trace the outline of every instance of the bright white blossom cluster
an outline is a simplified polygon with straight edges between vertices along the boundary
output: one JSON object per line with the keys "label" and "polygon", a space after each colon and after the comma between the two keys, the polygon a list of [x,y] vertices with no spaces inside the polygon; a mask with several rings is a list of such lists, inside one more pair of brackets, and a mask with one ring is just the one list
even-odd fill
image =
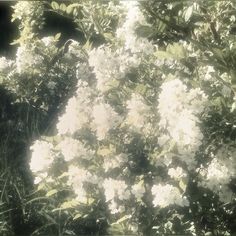
{"label": "bright white blossom cluster", "polygon": [[166,207],[172,204],[175,204],[181,206],[188,206],[189,204],[188,200],[184,197],[181,194],[179,189],[169,184],[164,185],[160,184],[156,185],[153,185],[152,189],[152,193],[154,197],[153,201],[153,205],[156,207],[157,206],[162,207]]}
{"label": "bright white blossom cluster", "polygon": [[76,158],[78,159],[83,158],[81,159],[89,160],[93,158],[94,152],[94,151],[87,149],[84,144],[77,140],[70,137],[65,137],[59,144],[58,146],[60,149],[65,161],[70,161]]}
{"label": "bright white blossom cluster", "polygon": [[78,82],[78,85],[77,94],[71,98],[70,98],[66,107],[65,113],[59,118],[59,123],[58,121],[57,126],[58,134],[72,134],[79,130],[88,125],[91,119],[91,114],[92,108],[91,108],[93,91],[88,85],[86,82]]}
{"label": "bright white blossom cluster", "polygon": [[111,51],[113,50],[107,46],[102,46],[89,52],[89,65],[93,68],[93,72],[95,73],[97,81],[97,87],[102,93],[114,87],[118,82],[119,84],[119,79],[123,78],[128,71],[132,68],[137,68],[141,62],[140,58],[136,55],[132,55],[122,50]]}
{"label": "bright white blossom cluster", "polygon": [[0,73],[5,71],[6,70],[10,68],[13,63],[13,61],[11,60],[9,60],[5,57],[0,57]]}
{"label": "bright white blossom cluster", "polygon": [[149,115],[151,110],[149,106],[145,104],[145,102],[142,96],[137,94],[135,94],[133,93],[130,100],[127,101],[127,107],[128,113],[125,122],[133,129],[138,132],[144,131],[142,130],[145,129],[144,132],[147,133],[150,126],[148,125],[149,121],[148,122]]}
{"label": "bright white blossom cluster", "polygon": [[45,66],[45,63],[44,56],[49,55],[55,55],[55,54],[57,50],[56,45],[55,47],[57,40],[52,36],[47,36],[49,37],[44,37],[35,41],[29,40],[26,41],[21,43],[17,49],[16,56],[16,70],[19,74],[24,73],[30,73],[38,71],[36,70],[41,71],[37,68],[41,67]]}
{"label": "bright white blossom cluster", "polygon": [[93,119],[92,125],[96,132],[97,139],[100,140],[104,139],[109,130],[110,130],[118,126],[121,121],[120,115],[116,113],[112,107],[108,104],[102,102],[97,104],[93,107],[92,113]]}
{"label": "bright white blossom cluster", "polygon": [[33,27],[35,24],[42,23],[42,17],[44,12],[44,8],[42,2],[21,1],[18,1],[13,7],[14,10],[13,19],[19,19],[21,23],[21,28],[22,26],[25,30],[28,27]]}
{"label": "bright white blossom cluster", "polygon": [[22,73],[27,72],[33,68],[37,68],[40,63],[42,66],[43,62],[43,57],[40,55],[34,52],[32,45],[28,44],[24,44],[20,46],[19,46],[17,50],[16,57],[16,68],[18,73]]}
{"label": "bright white blossom cluster", "polygon": [[143,25],[148,26],[144,16],[140,10],[137,4],[137,0],[132,2],[124,2],[123,4],[127,9],[127,13],[125,21],[121,28],[118,28],[116,32],[118,38],[119,38],[125,42],[125,50],[129,49],[132,53],[137,53],[141,52],[147,54],[153,53],[154,47],[152,43],[147,40],[149,39],[137,37],[136,32],[137,25],[138,26]]}
{"label": "bright white blossom cluster", "polygon": [[112,214],[116,214],[116,213],[125,211],[125,209],[123,205],[117,203],[114,198],[118,198],[120,201],[127,200],[129,199],[131,195],[129,190],[128,189],[128,185],[124,182],[126,181],[117,180],[110,178],[106,179],[105,179],[103,183],[103,186],[105,193],[106,202],[109,202],[109,209],[110,209]]}
{"label": "bright white blossom cluster", "polygon": [[123,3],[127,8],[127,16],[121,27],[117,29],[117,37],[122,40],[124,45],[118,49],[115,50],[108,46],[103,45],[89,52],[89,65],[92,67],[97,79],[97,88],[102,92],[106,91],[115,86],[119,83],[119,79],[123,78],[126,74],[132,68],[136,68],[140,65],[141,61],[140,53],[147,55],[151,55],[154,51],[154,45],[145,38],[141,38],[136,35],[135,29],[137,25],[147,25],[145,19],[138,6],[136,1],[135,1],[131,3]]}
{"label": "bright white blossom cluster", "polygon": [[177,180],[183,178],[187,176],[187,175],[183,169],[184,168],[178,167],[176,168],[169,168],[168,173],[168,175],[172,178]]}
{"label": "bright white blossom cluster", "polygon": [[68,184],[71,185],[76,195],[76,200],[77,200],[82,203],[86,203],[88,199],[88,194],[86,190],[86,183],[97,184],[98,180],[96,176],[93,175],[88,171],[82,168],[78,168],[77,166],[71,165],[70,165],[68,169],[69,178],[68,180]]}
{"label": "bright white blossom cluster", "polygon": [[163,83],[159,97],[158,102],[158,109],[160,116],[160,129],[166,131],[166,135],[164,132],[159,138],[159,145],[163,146],[170,141],[175,142],[177,146],[178,150],[179,158],[183,161],[187,163],[189,169],[193,169],[195,166],[195,161],[194,157],[196,152],[201,144],[203,136],[198,124],[200,123],[198,116],[203,111],[207,101],[207,97],[199,88],[195,89],[188,90],[186,85],[184,85],[182,81],[178,79],[174,79]]}
{"label": "bright white blossom cluster", "polygon": [[137,200],[143,199],[142,198],[144,195],[146,191],[144,186],[143,181],[141,181],[138,183],[133,185],[132,188],[131,192],[135,197]]}
{"label": "bright white blossom cluster", "polygon": [[228,147],[227,146],[220,149],[219,149],[217,153],[212,160],[209,165],[205,168],[201,167],[199,173],[200,171],[201,182],[199,182],[199,185],[207,188],[218,194],[221,201],[226,203],[231,201],[231,200],[233,193],[229,186],[230,181],[235,177],[236,171],[236,164],[235,160],[236,150]]}
{"label": "bright white blossom cluster", "polygon": [[35,181],[33,182],[38,183],[43,179],[46,178],[48,174],[48,170],[53,162],[55,157],[55,155],[52,144],[46,141],[40,141],[38,140],[34,142],[34,143],[31,147],[32,154],[30,164],[30,168],[32,172],[36,175]]}
{"label": "bright white blossom cluster", "polygon": [[128,159],[127,154],[124,153],[116,154],[112,152],[111,153],[103,155],[103,167],[105,171],[106,172],[107,172],[116,168],[120,168],[123,164],[127,163]]}

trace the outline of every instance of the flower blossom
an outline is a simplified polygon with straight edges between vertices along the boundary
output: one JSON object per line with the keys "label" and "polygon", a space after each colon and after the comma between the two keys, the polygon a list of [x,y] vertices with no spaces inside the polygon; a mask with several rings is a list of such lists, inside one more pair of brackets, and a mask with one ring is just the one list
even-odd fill
{"label": "flower blossom", "polygon": [[181,206],[188,206],[189,204],[188,200],[184,197],[183,198],[179,190],[179,189],[169,184],[164,185],[158,184],[160,185],[154,185],[152,188],[152,193],[154,197],[153,202],[154,207],[159,206],[162,208],[164,208],[172,204],[175,204]]}
{"label": "flower blossom", "polygon": [[45,141],[41,141],[37,140],[30,148],[32,150],[32,154],[30,164],[30,168],[33,173],[39,172],[41,171],[45,171],[49,168],[52,163],[54,159],[53,150],[53,145],[50,143]]}
{"label": "flower blossom", "polygon": [[87,83],[83,82],[79,82],[78,87],[77,94],[71,98],[70,98],[66,107],[65,113],[59,118],[59,123],[58,121],[57,126],[58,134],[72,134],[78,131],[82,128],[89,124],[89,122],[91,118],[91,105],[92,101],[91,97],[93,93],[92,89],[88,87]]}
{"label": "flower blossom", "polygon": [[94,152],[91,150],[87,149],[84,145],[84,144],[77,140],[69,137],[66,137],[64,140],[59,143],[59,145],[58,145],[61,150],[64,157],[65,161],[69,161],[72,160],[77,157],[78,158],[86,159],[89,160],[93,158]]}
{"label": "flower blossom", "polygon": [[160,120],[159,125],[161,130],[167,131],[157,139],[160,145],[167,145],[171,140],[175,142],[178,149],[179,158],[187,164],[188,168],[192,169],[196,166],[196,161],[194,158],[196,152],[200,146],[203,138],[203,135],[199,127],[200,122],[198,116],[204,110],[207,99],[206,95],[199,89],[192,89],[188,91],[187,86],[182,83],[179,79],[175,79],[170,81],[164,82],[161,88],[162,90],[159,96],[158,103],[158,109],[160,116]]}
{"label": "flower blossom", "polygon": [[99,103],[93,107],[92,113],[93,119],[93,129],[96,131],[97,139],[100,140],[104,139],[110,129],[114,128],[119,124],[121,120],[120,116],[116,113],[110,105],[105,103]]}

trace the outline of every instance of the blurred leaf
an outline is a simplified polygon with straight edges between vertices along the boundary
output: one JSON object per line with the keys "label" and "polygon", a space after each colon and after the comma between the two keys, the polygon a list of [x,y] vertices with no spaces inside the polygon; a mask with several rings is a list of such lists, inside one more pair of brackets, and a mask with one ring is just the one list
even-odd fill
{"label": "blurred leaf", "polygon": [[112,225],[119,224],[131,218],[131,215],[126,215],[124,216],[117,221],[111,224]]}
{"label": "blurred leaf", "polygon": [[59,191],[55,189],[51,190],[50,191],[46,193],[46,197],[49,197],[54,195]]}
{"label": "blurred leaf", "polygon": [[73,217],[73,220],[75,220],[82,217],[82,214],[79,213],[77,214]]}
{"label": "blurred leaf", "polygon": [[192,6],[188,7],[186,11],[185,10],[184,18],[186,22],[189,21],[190,17],[191,18],[193,11],[193,4]]}
{"label": "blurred leaf", "polygon": [[99,148],[97,152],[98,155],[105,156],[112,154],[112,150],[111,150],[108,148]]}
{"label": "blurred leaf", "polygon": [[141,36],[142,37],[150,37],[153,33],[153,28],[151,26],[147,26],[143,25],[142,26],[138,26],[135,31],[136,31],[137,35]]}
{"label": "blurred leaf", "polygon": [[55,40],[59,40],[61,36],[61,33],[57,33],[54,37]]}
{"label": "blurred leaf", "polygon": [[187,181],[183,180],[180,180],[179,182],[179,186],[185,193],[187,186]]}
{"label": "blurred leaf", "polygon": [[67,6],[63,3],[61,4],[60,5],[60,9],[61,11],[65,11],[66,13],[67,9]]}
{"label": "blurred leaf", "polygon": [[185,55],[185,50],[182,45],[178,44],[179,43],[175,43],[171,45],[168,45],[166,51],[172,54],[174,58],[181,59],[181,58],[185,58],[186,54]]}
{"label": "blurred leaf", "polygon": [[59,8],[59,4],[57,2],[53,1],[51,4],[51,6],[54,10],[58,10]]}

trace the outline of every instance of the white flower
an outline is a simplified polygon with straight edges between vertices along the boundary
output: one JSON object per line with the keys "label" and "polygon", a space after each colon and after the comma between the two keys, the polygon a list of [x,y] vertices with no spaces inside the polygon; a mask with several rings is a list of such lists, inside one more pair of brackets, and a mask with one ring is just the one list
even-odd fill
{"label": "white flower", "polygon": [[41,25],[43,21],[42,18],[44,11],[44,7],[42,2],[38,1],[39,2],[33,1],[35,2],[27,1],[17,1],[17,3],[13,6],[14,12],[13,17],[20,20],[22,26],[25,27],[32,27],[36,25],[36,24]]}
{"label": "white flower", "polygon": [[168,142],[170,138],[169,135],[163,134],[158,138],[158,143],[161,147],[162,146],[167,143],[167,140]]}
{"label": "white flower", "polygon": [[54,159],[53,150],[53,146],[52,144],[45,141],[41,141],[37,140],[30,148],[32,150],[32,154],[30,163],[30,167],[31,171],[35,173],[36,172],[44,171],[48,169],[52,163]]}
{"label": "white flower", "polygon": [[93,119],[93,127],[96,132],[97,138],[99,140],[100,140],[104,139],[110,129],[114,128],[119,124],[121,120],[120,116],[116,113],[110,105],[105,103],[99,103],[93,107],[92,113]]}
{"label": "white flower", "polygon": [[125,207],[122,205],[117,203],[113,200],[111,200],[108,205],[109,209],[111,213],[111,214],[115,214],[125,212]]}
{"label": "white flower", "polygon": [[162,90],[159,96],[158,103],[158,109],[160,116],[160,123],[159,123],[161,131],[166,130],[165,135],[161,135],[158,140],[159,144],[162,146],[174,141],[178,150],[179,155],[178,155],[181,160],[187,163],[189,169],[195,169],[196,161],[194,157],[196,152],[201,144],[203,136],[198,124],[200,123],[198,116],[204,110],[207,100],[207,96],[199,88],[195,89],[191,89],[188,91],[186,86],[179,79],[175,79],[163,83],[161,87]]}
{"label": "white flower", "polygon": [[41,39],[44,44],[46,47],[50,46],[54,46],[55,41],[54,37],[50,36],[46,37],[44,37]]}
{"label": "white flower", "polygon": [[22,44],[24,45],[19,46],[17,50],[16,57],[16,62],[17,72],[20,73],[24,73],[35,68],[43,63],[43,57],[35,53],[30,45]]}
{"label": "white flower", "polygon": [[179,179],[186,176],[186,172],[185,174],[183,170],[181,167],[176,167],[178,168],[171,168],[168,170],[168,174],[171,178],[178,179]]}
{"label": "white flower", "polygon": [[152,43],[150,42],[145,38],[138,38],[135,31],[137,26],[140,25],[148,25],[146,21],[144,16],[137,5],[137,2],[131,2],[133,3],[128,2],[130,3],[125,3],[124,6],[126,6],[127,10],[126,20],[125,21],[121,27],[117,29],[116,33],[117,37],[123,40],[125,45],[125,50],[129,50],[133,53],[137,53],[142,52],[146,54],[150,54],[154,52],[154,47]]}
{"label": "white flower", "polygon": [[139,182],[141,183],[134,184],[132,187],[131,193],[138,199],[141,199],[143,196],[145,192],[145,188],[143,184],[143,182]]}
{"label": "white flower", "polygon": [[4,57],[0,57],[0,72],[6,70],[10,67],[13,62],[14,61],[9,60]]}
{"label": "white flower", "polygon": [[189,204],[188,200],[184,197],[183,198],[179,190],[179,189],[169,184],[164,185],[158,184],[160,185],[154,185],[152,188],[152,193],[154,196],[153,203],[154,207],[159,206],[162,208],[164,208],[172,204],[175,204],[181,206],[188,206]]}
{"label": "white flower", "polygon": [[103,183],[103,186],[105,193],[106,202],[108,202],[112,200],[114,200],[115,197],[118,197],[119,200],[126,200],[130,198],[130,192],[127,185],[124,181],[117,180],[110,178],[106,179],[105,179]]}
{"label": "white flower", "polygon": [[128,124],[134,129],[139,132],[140,132],[143,127],[148,123],[147,120],[149,112],[150,114],[150,109],[144,102],[144,100],[140,95],[136,94],[133,93],[131,98],[128,102],[127,100],[127,108],[128,112],[126,120],[127,125]]}
{"label": "white flower", "polygon": [[98,180],[96,176],[94,176],[88,171],[84,169],[76,167],[77,166],[70,165],[68,171],[69,178],[68,183],[70,185],[71,185],[76,195],[76,200],[80,201],[78,202],[86,203],[88,195],[85,188],[84,187],[84,183],[88,183],[97,184],[98,182]]}
{"label": "white flower", "polygon": [[72,160],[77,157],[80,158],[89,160],[93,158],[94,152],[95,151],[89,150],[79,141],[69,137],[66,137],[64,140],[59,143],[59,145],[58,145],[61,150],[64,157],[65,161],[69,161]]}
{"label": "white flower", "polygon": [[92,101],[91,96],[93,95],[93,91],[92,89],[88,87],[87,83],[83,82],[79,82],[78,85],[77,95],[72,97],[68,102],[65,112],[59,119],[59,121],[57,124],[57,129],[59,134],[72,134],[78,131],[82,128],[87,126],[89,123],[91,119],[91,109]]}
{"label": "white flower", "polygon": [[235,156],[236,152],[234,148],[230,148],[226,146],[219,149],[216,155],[215,155],[210,163],[207,168],[201,169],[200,174],[202,178],[198,185],[208,188],[214,192],[219,195],[221,201],[226,202],[230,201],[231,197],[233,193],[232,192],[229,188],[228,185],[230,182],[232,178],[234,178],[236,171],[236,167]]}
{"label": "white flower", "polygon": [[123,166],[121,165],[125,163],[129,160],[128,159],[127,154],[123,153],[121,153],[117,155],[110,155],[104,156],[104,162],[103,167],[105,170],[105,172],[109,171],[109,170],[119,167]]}
{"label": "white flower", "polygon": [[109,47],[102,46],[89,52],[89,65],[92,67],[97,79],[97,87],[101,92],[105,91],[110,88],[112,81],[120,77],[119,68],[119,60],[118,58],[114,56],[114,54]]}

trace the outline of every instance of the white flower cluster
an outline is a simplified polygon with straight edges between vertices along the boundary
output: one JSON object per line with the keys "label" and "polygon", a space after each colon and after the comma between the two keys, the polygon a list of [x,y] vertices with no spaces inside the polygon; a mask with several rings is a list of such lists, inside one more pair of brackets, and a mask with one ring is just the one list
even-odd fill
{"label": "white flower cluster", "polygon": [[169,184],[164,185],[160,184],[156,185],[153,185],[152,189],[152,193],[154,197],[153,202],[154,207],[158,206],[162,208],[167,207],[172,204],[175,204],[181,206],[188,206],[189,204],[188,200],[184,197],[182,197],[182,195],[179,190],[179,189]]}
{"label": "white flower cluster", "polygon": [[43,57],[38,54],[35,53],[33,49],[32,45],[28,44],[23,44],[18,47],[16,55],[16,68],[18,73],[22,73],[29,72],[27,71],[34,69],[32,68],[36,68],[43,63]]}
{"label": "white flower cluster", "polygon": [[128,159],[127,154],[123,153],[117,154],[119,155],[112,153],[108,155],[104,155],[103,158],[103,167],[106,173],[107,172],[110,170],[121,167],[124,163],[127,163]]}
{"label": "white flower cluster", "polygon": [[169,176],[174,179],[178,180],[187,176],[187,175],[181,167],[176,167],[178,168],[169,168],[168,173]]}
{"label": "white flower cluster", "polygon": [[146,191],[144,185],[142,181],[141,182],[133,185],[132,188],[131,193],[135,196],[137,200],[140,200],[142,198]]}
{"label": "white flower cluster", "polygon": [[149,121],[148,122],[149,115],[151,110],[149,106],[145,104],[145,102],[142,96],[137,94],[133,93],[130,100],[127,101],[127,106],[128,113],[125,121],[130,127],[131,128],[137,132],[141,132],[143,131],[146,133],[148,133],[148,128],[150,128],[150,125],[148,125]]}
{"label": "white flower cluster", "polygon": [[160,121],[159,125],[162,130],[166,130],[167,134],[163,134],[163,135],[159,137],[159,145],[165,145],[168,140],[176,143],[178,150],[178,154],[182,161],[186,162],[189,168],[192,169],[194,168],[195,164],[194,156],[200,145],[203,138],[203,135],[198,125],[199,121],[198,115],[204,110],[207,99],[206,95],[199,89],[192,89],[188,91],[186,86],[179,79],[176,79],[165,82],[161,87],[162,90],[159,96],[158,103],[158,109],[160,116]]}
{"label": "white flower cluster", "polygon": [[135,68],[139,66],[141,60],[140,59],[137,55],[133,55],[133,56],[122,50],[120,50],[112,51],[110,47],[106,46],[102,46],[89,52],[89,65],[92,67],[97,79],[97,86],[98,90],[102,92],[106,91],[111,88],[113,88],[114,84],[116,84],[119,79],[123,78],[130,68]]}
{"label": "white flower cluster", "polygon": [[35,183],[39,183],[41,180],[47,176],[47,172],[51,165],[54,160],[55,154],[54,156],[53,145],[50,143],[45,141],[41,141],[37,140],[30,148],[32,152],[32,154],[30,164],[30,168],[32,172],[36,175],[35,182]]}
{"label": "white flower cluster", "polygon": [[90,173],[90,172],[82,168],[78,168],[77,166],[71,165],[70,164],[68,171],[69,177],[68,184],[71,185],[76,195],[76,200],[80,201],[78,202],[86,203],[88,199],[88,194],[85,187],[86,183],[97,184],[98,182],[98,178]]}
{"label": "white flower cluster", "polygon": [[83,143],[77,140],[70,137],[65,137],[58,145],[58,146],[60,149],[62,154],[63,154],[65,161],[70,161],[76,158],[80,159],[80,158],[88,160],[91,160],[93,157],[94,153],[95,152],[91,150],[86,148]]}
{"label": "white flower cluster", "polygon": [[136,30],[137,26],[142,25],[148,25],[143,14],[142,13],[139,8],[138,5],[137,1],[132,1],[134,2],[127,2],[123,3],[127,11],[126,19],[124,23],[121,28],[118,28],[116,32],[118,38],[122,39],[124,42],[126,51],[128,49],[133,53],[137,53],[141,52],[146,54],[150,54],[153,53],[154,47],[152,43],[148,41],[149,40],[145,38],[141,38],[137,37],[135,30]]}
{"label": "white flower cluster", "polygon": [[49,47],[55,46],[55,38],[51,36],[46,36],[48,37],[44,37],[40,40],[43,42],[44,46]]}
{"label": "white flower cluster", "polygon": [[9,69],[9,68],[13,63],[13,61],[11,60],[9,60],[4,57],[0,57],[0,73],[5,71],[5,70]]}
{"label": "white flower cluster", "polygon": [[24,27],[33,27],[33,25],[40,23],[42,23],[42,17],[44,12],[44,8],[42,2],[20,1],[18,1],[13,7],[14,11],[13,18],[18,19],[21,21],[21,26]]}
{"label": "white flower cluster", "polygon": [[58,121],[57,126],[58,134],[62,135],[67,133],[69,134],[73,134],[78,131],[82,128],[88,126],[89,123],[91,119],[91,114],[92,110],[91,106],[92,104],[92,100],[91,96],[93,95],[93,90],[89,87],[87,83],[79,80],[78,85],[77,94],[71,98],[70,99],[67,104],[65,113],[59,118],[59,123]]}
{"label": "white flower cluster", "polygon": [[236,171],[236,161],[235,163],[236,150],[230,148],[224,147],[219,150],[210,163],[207,168],[203,169],[200,169],[201,182],[199,182],[199,185],[208,188],[214,192],[219,195],[220,200],[223,202],[229,202],[231,199],[233,193],[231,189],[229,188],[228,184],[230,183],[231,179],[235,177]]}
{"label": "white flower cluster", "polygon": [[116,127],[121,122],[121,118],[114,110],[110,105],[102,102],[98,104],[97,104],[94,106],[92,111],[93,121],[92,125],[94,130],[96,131],[96,135],[98,140],[103,140],[106,136],[109,130]]}
{"label": "white flower cluster", "polygon": [[117,180],[110,178],[106,179],[105,179],[103,183],[103,186],[105,193],[106,202],[109,202],[109,208],[112,214],[115,214],[120,212],[124,212],[125,208],[120,204],[117,203],[115,199],[116,198],[121,201],[130,199],[131,194],[129,190],[128,189],[128,185],[124,182],[126,181]]}

